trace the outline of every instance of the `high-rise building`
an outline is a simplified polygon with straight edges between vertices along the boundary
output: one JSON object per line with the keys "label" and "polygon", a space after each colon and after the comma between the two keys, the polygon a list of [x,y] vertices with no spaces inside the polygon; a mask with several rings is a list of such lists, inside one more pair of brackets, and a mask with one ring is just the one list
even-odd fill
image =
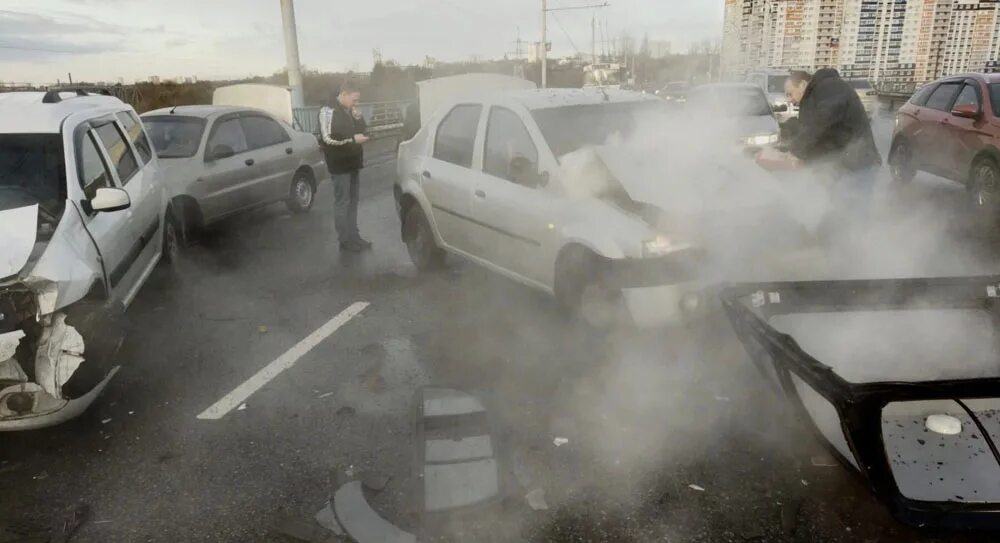
{"label": "high-rise building", "polygon": [[758,68],[805,69],[810,71],[824,67],[837,67],[846,77],[868,79],[887,88],[903,90],[946,75],[972,71],[996,71],[1000,60],[1000,0],[726,0],[723,49],[723,73],[732,78]]}

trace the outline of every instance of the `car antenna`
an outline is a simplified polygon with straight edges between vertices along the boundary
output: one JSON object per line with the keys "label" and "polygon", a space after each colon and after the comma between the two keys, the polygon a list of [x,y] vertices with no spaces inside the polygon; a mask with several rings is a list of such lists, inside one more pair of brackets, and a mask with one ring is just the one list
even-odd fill
{"label": "car antenna", "polygon": [[169,114],[174,114],[177,106],[175,105],[170,109]]}

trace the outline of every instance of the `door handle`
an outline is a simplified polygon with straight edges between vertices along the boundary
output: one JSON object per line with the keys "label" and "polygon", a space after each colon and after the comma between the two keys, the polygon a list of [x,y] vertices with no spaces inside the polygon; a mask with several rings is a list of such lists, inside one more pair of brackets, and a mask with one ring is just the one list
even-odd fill
{"label": "door handle", "polygon": [[255,163],[254,159],[250,158],[249,158],[245,160],[245,165],[248,166],[253,166]]}
{"label": "door handle", "polygon": [[430,172],[425,170],[425,171],[422,172],[422,177],[427,178],[425,179],[430,179],[432,176]]}
{"label": "door handle", "polygon": [[289,155],[291,155],[293,152],[293,148],[289,147],[285,149],[285,153]]}
{"label": "door handle", "polygon": [[485,199],[486,198],[486,194],[484,191],[480,190],[476,190],[475,192],[475,196],[481,199]]}

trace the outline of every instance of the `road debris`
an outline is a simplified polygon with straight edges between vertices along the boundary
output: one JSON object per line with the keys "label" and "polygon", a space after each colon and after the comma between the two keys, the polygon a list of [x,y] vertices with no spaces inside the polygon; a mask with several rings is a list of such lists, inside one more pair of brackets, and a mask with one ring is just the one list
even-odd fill
{"label": "road debris", "polygon": [[332,502],[328,501],[325,506],[316,513],[314,517],[315,521],[321,526],[339,536],[346,535],[342,527],[336,518]]}
{"label": "road debris", "polygon": [[105,425],[109,423],[114,419],[111,418],[106,418],[101,421],[102,425]]}
{"label": "road debris", "polygon": [[391,476],[376,472],[370,471],[366,471],[361,474],[360,479],[363,485],[363,487],[374,492],[379,492],[383,490],[391,479]]}
{"label": "road debris", "polygon": [[246,409],[247,408],[247,404],[245,403],[243,403],[239,405],[237,409],[238,411],[242,411]]}
{"label": "road debris", "polygon": [[67,543],[70,539],[89,518],[91,512],[88,504],[81,502],[67,509],[58,524],[53,531],[52,537],[50,543]]}
{"label": "road debris", "polygon": [[554,446],[559,447],[565,445],[569,443],[569,439],[561,437],[557,437],[553,440]]}
{"label": "road debris", "polygon": [[334,511],[338,520],[343,528],[351,538],[359,543],[416,543],[416,537],[412,534],[403,531],[379,516],[369,505],[364,497],[361,482],[355,481],[346,484],[338,489],[334,497]]}
{"label": "road debris", "polygon": [[543,489],[537,488],[527,493],[525,497],[530,507],[536,511],[548,510],[549,508],[545,498],[545,493]]}
{"label": "road debris", "polygon": [[705,492],[705,488],[695,484],[689,484],[688,487],[693,490],[701,492]]}
{"label": "road debris", "polygon": [[317,399],[324,399],[333,395],[335,393],[333,392],[327,392],[318,396]]}

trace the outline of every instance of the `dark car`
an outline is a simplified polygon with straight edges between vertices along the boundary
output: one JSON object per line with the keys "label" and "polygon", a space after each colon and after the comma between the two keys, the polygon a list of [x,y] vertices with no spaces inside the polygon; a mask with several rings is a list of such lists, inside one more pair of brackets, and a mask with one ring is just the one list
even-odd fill
{"label": "dark car", "polygon": [[941,79],[923,87],[896,113],[896,123],[889,160],[893,177],[898,182],[909,182],[918,171],[925,171],[965,184],[977,205],[987,211],[996,211],[1000,202],[1000,151],[996,142],[1000,134],[1000,74],[967,74]]}

